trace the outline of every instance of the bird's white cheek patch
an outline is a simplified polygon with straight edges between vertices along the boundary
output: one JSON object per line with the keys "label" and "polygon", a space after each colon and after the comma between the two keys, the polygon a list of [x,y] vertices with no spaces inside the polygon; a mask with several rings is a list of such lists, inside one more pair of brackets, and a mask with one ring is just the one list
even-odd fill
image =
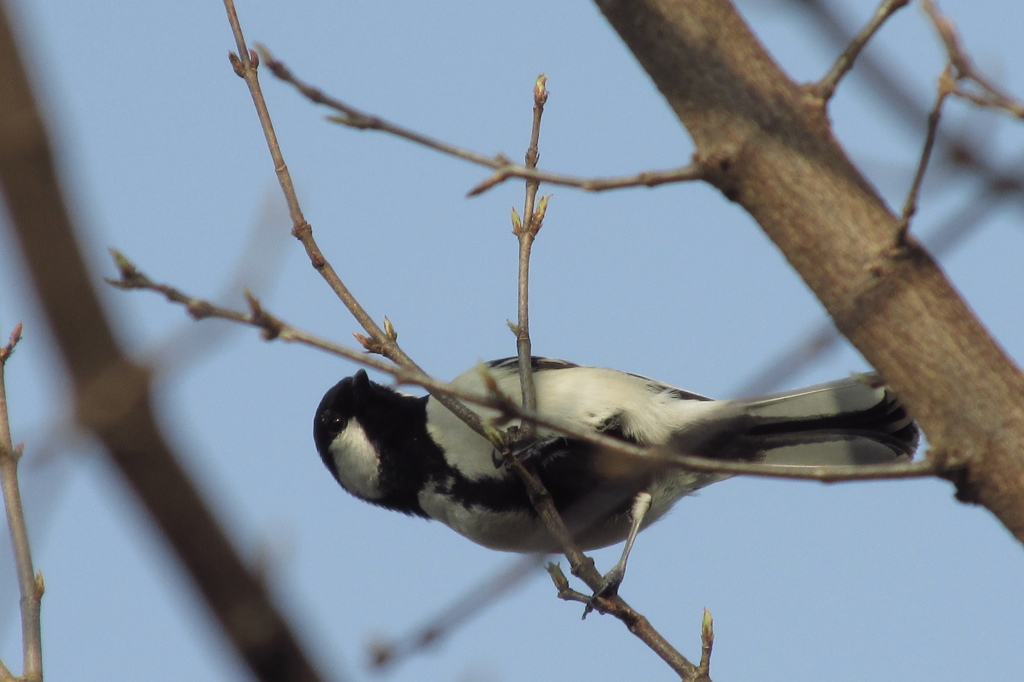
{"label": "bird's white cheek patch", "polygon": [[377,500],[382,494],[380,487],[379,453],[367,437],[362,427],[352,421],[348,426],[337,435],[330,445],[329,449],[343,486],[352,494],[367,500]]}

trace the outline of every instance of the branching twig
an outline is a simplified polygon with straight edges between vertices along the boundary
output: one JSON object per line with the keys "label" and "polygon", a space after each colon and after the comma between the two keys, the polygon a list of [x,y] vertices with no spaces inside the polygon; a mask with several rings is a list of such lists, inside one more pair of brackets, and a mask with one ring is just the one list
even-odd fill
{"label": "branching twig", "polygon": [[[527,186],[528,197],[525,217],[517,232],[520,237],[520,316],[516,331],[520,340],[519,353],[527,369],[523,373],[523,396],[525,405],[520,414],[524,424],[543,423],[529,414],[536,409],[531,399],[529,360],[530,348],[529,344],[526,288],[530,245],[536,233],[533,210],[538,177],[530,177]],[[301,88],[305,94],[315,101],[330,104],[343,113],[340,122],[357,128],[385,130],[428,146],[487,165],[508,178],[513,175],[505,159],[491,159],[491,163],[471,158],[474,154],[459,150],[389,124],[376,117],[370,117],[339,102],[333,103],[319,92],[292,79],[291,82]],[[574,572],[582,577],[595,590],[600,583],[600,576],[593,567],[593,563],[572,547],[571,537],[551,503],[550,497],[533,475],[517,463],[511,464],[525,481],[532,500],[555,536],[565,548]],[[395,373],[397,377],[401,371],[420,370],[395,344],[397,335],[387,320],[383,330],[377,327],[334,275],[336,281],[332,286],[371,336],[360,339],[366,349],[385,355],[401,366]],[[232,18],[241,57],[235,58],[236,70],[246,79],[258,108],[263,107],[260,116],[279,174],[288,174],[279,150],[275,153],[276,144],[268,116],[264,116],[265,105],[259,92],[255,61],[251,59],[237,26],[237,18]],[[290,340],[302,340],[297,332],[264,311],[255,299],[250,299],[250,313],[241,320],[261,328],[267,338],[284,338]],[[294,233],[303,242],[314,266],[322,272],[328,270],[333,273],[312,239],[311,228],[302,217],[296,201],[293,210]],[[642,617],[635,613],[619,597],[601,601],[599,609],[615,613],[634,630]],[[538,98],[533,140],[525,168],[528,172],[536,169],[536,143],[542,100]],[[684,658],[673,667],[685,677],[693,677],[696,668]],[[702,674],[707,675],[707,657],[710,653],[710,639],[704,637],[705,653]],[[662,657],[679,656],[665,642]],[[291,192],[290,183],[282,180],[282,186],[286,193]],[[229,15],[234,15],[230,0],[225,0],[229,8]],[[651,457],[660,453],[642,452],[641,456]],[[451,392],[440,391],[436,396],[440,399]],[[280,63],[268,58],[272,69]],[[691,172],[699,176],[702,170],[696,167]],[[851,63],[856,52],[852,51],[849,59]],[[426,386],[429,382],[411,381]],[[353,351],[346,351],[345,356],[349,357]],[[838,83],[841,73],[834,78]],[[537,91],[543,92],[542,85]],[[898,3],[885,3],[894,6]],[[284,77],[275,69],[278,76]]]}
{"label": "branching twig", "polygon": [[[951,88],[951,92],[980,106],[1002,109],[1019,118],[1024,118],[1024,103],[1008,94],[976,68],[961,43],[952,20],[940,12],[933,0],[922,0],[922,7],[931,21],[944,45],[956,84]],[[960,81],[967,81],[975,84],[980,91],[976,92],[959,86]]]}
{"label": "branching twig", "polygon": [[[397,334],[388,321],[384,330],[380,327],[353,296],[324,255],[313,237],[312,228],[303,215],[292,180],[279,145],[258,78],[259,59],[248,49],[234,5],[233,0],[224,0],[229,20],[235,39],[238,52],[229,54],[234,71],[245,80],[256,108],[281,187],[286,199],[293,224],[292,234],[301,242],[313,267],[317,270],[369,336],[363,344],[367,350],[383,355],[402,367],[423,373],[421,369],[397,344]],[[471,428],[488,438],[478,415],[447,395],[441,394],[434,397]]]}
{"label": "branching twig", "polygon": [[493,169],[494,173],[469,191],[468,196],[478,195],[511,178],[517,178],[579,188],[588,191],[601,191],[641,186],[652,187],[666,183],[690,181],[704,179],[706,172],[704,166],[697,162],[679,168],[657,171],[643,171],[633,175],[598,178],[586,178],[544,171],[525,165],[513,163],[504,155],[489,156],[438,140],[357,109],[296,77],[286,65],[272,56],[265,46],[258,46],[264,64],[280,79],[290,84],[309,100],[338,111],[341,115],[329,118],[333,121],[359,130],[376,130],[399,137],[442,153]]}
{"label": "branching twig", "polygon": [[[997,169],[992,162],[979,156],[975,147],[968,139],[949,136],[940,128],[935,130],[938,155],[949,164],[973,171],[983,183],[982,187],[966,201],[958,214],[951,216],[924,241],[929,252],[938,257],[951,250],[990,214],[1002,208],[1006,199],[1020,199],[1024,185],[1020,173],[1012,173]],[[761,369],[737,388],[734,395],[760,395],[779,389],[793,376],[829,351],[837,347],[843,338],[831,319],[826,318],[779,355],[768,360]],[[876,94],[877,101],[889,107],[895,121],[912,126],[927,116],[908,93],[909,89],[894,80],[892,70],[869,54],[859,56],[860,69]],[[816,33],[825,35],[832,43],[840,46],[850,44],[850,32],[842,23],[833,6],[823,0],[799,0],[799,4],[810,12]],[[1018,168],[1023,165],[1018,161],[1006,164],[1005,168]]]}
{"label": "branching twig", "polygon": [[851,41],[825,76],[817,83],[811,87],[812,93],[825,102],[831,99],[840,81],[849,71],[853,66],[856,59],[868,42],[887,20],[898,10],[909,4],[910,0],[883,0],[869,21]]}
{"label": "branching twig", "polygon": [[[2,487],[7,520],[13,548],[20,592],[23,650],[23,676],[19,679],[28,682],[38,682],[42,680],[42,647],[40,613],[40,604],[43,591],[42,575],[34,573],[30,545],[18,481],[17,468],[22,452],[22,446],[14,446],[10,428],[5,386],[5,366],[21,336],[22,326],[20,322],[14,329],[6,346],[0,349],[0,483]],[[15,680],[7,668],[0,662],[0,679]]]}
{"label": "branching twig", "polygon": [[497,410],[505,417],[524,420],[628,458],[641,458],[643,463],[680,467],[697,472],[834,482],[915,477],[942,474],[931,462],[825,467],[803,467],[739,462],[676,454],[659,449],[645,448],[526,409],[505,396],[467,392],[435,379],[419,370],[403,367],[377,359],[361,351],[341,345],[292,326],[264,310],[256,299],[250,297],[251,312],[247,313],[217,306],[207,301],[189,295],[169,285],[154,282],[123,256],[115,252],[122,279],[106,281],[119,288],[148,290],[160,293],[173,302],[183,305],[190,314],[199,318],[219,318],[259,328],[266,339],[299,343],[334,354],[393,376],[398,383],[421,386],[433,395],[442,394],[469,403]]}

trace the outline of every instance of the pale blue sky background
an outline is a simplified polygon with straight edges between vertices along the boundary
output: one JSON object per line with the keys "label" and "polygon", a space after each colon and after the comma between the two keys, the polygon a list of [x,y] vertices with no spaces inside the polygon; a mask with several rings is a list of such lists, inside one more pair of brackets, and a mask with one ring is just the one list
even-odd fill
{"label": "pale blue sky background", "polygon": [[[698,657],[701,607],[716,615],[715,679],[1018,680],[1024,665],[1021,548],[987,512],[954,502],[950,484],[930,481],[827,486],[751,479],[728,481],[687,500],[639,539],[622,593],[687,655]],[[114,274],[105,250],[115,245],[155,278],[237,306],[241,260],[257,271],[241,276],[271,311],[307,329],[346,342],[357,327],[310,267],[289,229],[248,93],[225,59],[233,44],[220,2],[12,2],[59,150],[67,191],[97,276]],[[372,508],[345,495],[322,467],[311,441],[311,418],[322,393],[356,366],[309,349],[263,342],[251,330],[232,330],[197,360],[170,368],[159,392],[164,427],[246,557],[265,564],[279,602],[332,679],[365,679],[367,642],[408,631],[514,559],[471,544],[444,527]],[[587,2],[308,2],[239,3],[249,41],[262,41],[304,77],[361,108],[478,151],[520,157],[527,142],[533,80],[544,71],[551,93],[542,136],[542,166],[594,176],[681,165],[693,150],[688,137],[595,8]],[[533,346],[541,354],[634,371],[713,396],[726,397],[824,319],[820,306],[752,221],[708,186],[691,184],[594,196],[557,187],[534,255]],[[42,612],[49,680],[245,680],[153,527],[95,446],[68,433],[65,384],[6,231],[0,230],[0,336],[24,319],[26,337],[8,371],[15,438],[26,442],[31,464],[25,474],[37,563],[48,585]],[[267,73],[264,84],[283,147],[320,245],[373,316],[393,319],[405,347],[427,370],[448,379],[475,362],[515,352],[504,319],[514,317],[515,243],[506,217],[523,193],[512,183],[471,201],[463,197],[483,171],[377,134],[343,130]],[[547,578],[539,575],[438,645],[389,674],[389,680],[673,679],[668,670],[609,617],[579,621],[580,608],[558,601]],[[1024,214],[1019,199],[998,209],[941,263],[1011,356],[1024,357],[1021,305]],[[889,202],[901,205],[924,134],[914,121],[896,121],[856,75],[841,86],[831,112],[839,138]],[[1017,93],[1024,93],[1024,16],[1016,2],[946,1],[944,6],[981,66]],[[815,79],[837,54],[794,3],[750,0],[740,7],[773,54],[799,80]],[[195,325],[154,295],[106,290],[103,295],[124,343],[142,355],[174,338],[176,348],[205,348],[203,330],[225,328],[219,321]],[[929,104],[944,55],[917,7],[903,11],[871,46],[918,101]],[[944,124],[968,136],[999,167],[1020,167],[1021,124],[954,104]],[[930,174],[914,231],[925,236],[963,206],[979,185],[959,171]],[[866,366],[846,345],[790,380],[789,386],[842,376]],[[0,654],[19,665],[14,575],[4,563],[0,589],[9,614]],[[862,24],[874,3],[846,0],[842,11],[853,27]],[[619,549],[595,555],[606,569]]]}

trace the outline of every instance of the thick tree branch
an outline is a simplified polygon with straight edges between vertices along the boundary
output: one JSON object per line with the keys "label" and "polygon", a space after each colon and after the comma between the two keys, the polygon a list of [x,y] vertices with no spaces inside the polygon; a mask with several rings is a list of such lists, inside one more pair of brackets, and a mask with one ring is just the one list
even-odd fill
{"label": "thick tree branch", "polygon": [[1024,536],[1024,377],[971,312],[927,252],[911,237],[900,244],[898,221],[838,146],[822,109],[779,69],[727,0],[598,0],[597,4],[643,66],[693,137],[699,159],[718,168],[711,181],[730,199],[739,203],[754,217],[825,306],[838,327],[901,395],[928,435],[933,453],[962,474],[954,477],[960,498],[985,505],[1021,541]]}
{"label": "thick tree branch", "polygon": [[0,128],[0,181],[12,226],[57,345],[73,381],[79,425],[95,434],[167,539],[236,650],[255,678],[268,681],[320,679],[281,615],[276,610],[264,585],[243,563],[202,498],[198,494],[160,432],[152,410],[148,372],[127,359],[116,342],[77,243],[71,219],[65,207],[48,138],[14,42],[14,37],[0,4]]}

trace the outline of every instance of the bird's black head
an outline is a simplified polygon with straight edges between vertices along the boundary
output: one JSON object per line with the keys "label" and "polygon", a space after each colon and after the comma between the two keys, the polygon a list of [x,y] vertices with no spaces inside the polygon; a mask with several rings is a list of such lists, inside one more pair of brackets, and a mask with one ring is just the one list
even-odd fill
{"label": "bird's black head", "polygon": [[431,469],[442,456],[426,431],[426,399],[403,394],[393,389],[370,381],[365,371],[361,370],[353,376],[344,379],[327,391],[317,410],[313,427],[314,441],[323,462],[343,488],[361,499],[406,513],[425,516],[418,502],[418,494],[426,483]]}

